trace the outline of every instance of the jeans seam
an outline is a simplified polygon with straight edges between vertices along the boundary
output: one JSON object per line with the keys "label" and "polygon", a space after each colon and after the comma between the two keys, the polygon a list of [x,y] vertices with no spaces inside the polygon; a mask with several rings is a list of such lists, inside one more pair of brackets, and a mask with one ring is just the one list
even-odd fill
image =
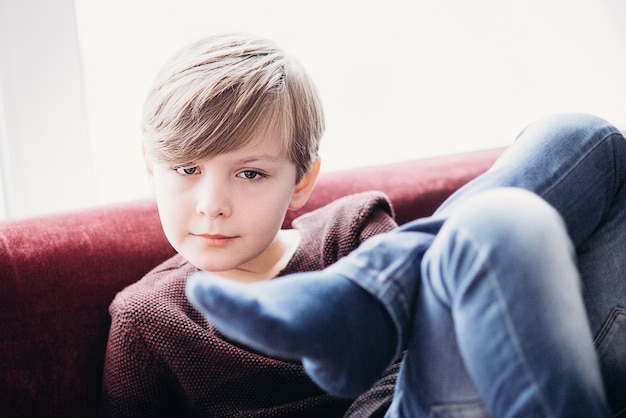
{"label": "jeans seam", "polygon": [[[621,136],[621,133],[614,131],[610,131],[603,136],[598,140],[594,142],[592,146],[578,158],[576,162],[570,166],[567,171],[559,175],[557,179],[547,182],[550,186],[543,191],[536,191],[537,194],[547,200],[549,200],[549,194],[568,176],[583,162],[607,140],[611,140],[614,135]],[[615,167],[616,161],[614,150],[612,150],[611,155],[614,168],[612,171],[614,177],[612,182],[613,184],[613,191],[612,195],[614,196],[616,191]]]}
{"label": "jeans seam", "polygon": [[605,338],[611,329],[616,320],[622,315],[626,315],[626,308],[617,307],[612,309],[610,314],[606,321],[603,325],[600,331],[594,340],[594,345],[597,349],[601,346]]}

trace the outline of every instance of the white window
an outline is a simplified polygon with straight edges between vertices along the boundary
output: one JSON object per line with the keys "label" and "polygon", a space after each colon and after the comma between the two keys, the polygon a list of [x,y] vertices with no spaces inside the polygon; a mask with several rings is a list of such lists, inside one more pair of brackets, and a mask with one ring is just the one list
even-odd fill
{"label": "white window", "polygon": [[98,194],[94,184],[93,157],[89,140],[78,46],[72,0],[23,0],[0,0],[0,175],[2,179],[2,211],[4,216],[24,216],[89,205],[97,201]]}

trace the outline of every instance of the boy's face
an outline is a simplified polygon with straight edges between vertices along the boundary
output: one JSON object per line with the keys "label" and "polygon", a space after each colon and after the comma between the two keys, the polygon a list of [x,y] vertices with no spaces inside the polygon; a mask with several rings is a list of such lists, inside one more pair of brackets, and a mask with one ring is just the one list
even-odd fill
{"label": "boy's face", "polygon": [[180,167],[148,162],[148,170],[151,178],[163,228],[166,236],[174,248],[195,266],[209,272],[231,272],[238,269],[248,270],[261,265],[272,257],[271,249],[288,209],[295,210],[302,206],[310,194],[317,174],[317,165],[296,185],[296,165],[286,157],[277,143],[264,137],[241,149],[208,159],[189,167]]}

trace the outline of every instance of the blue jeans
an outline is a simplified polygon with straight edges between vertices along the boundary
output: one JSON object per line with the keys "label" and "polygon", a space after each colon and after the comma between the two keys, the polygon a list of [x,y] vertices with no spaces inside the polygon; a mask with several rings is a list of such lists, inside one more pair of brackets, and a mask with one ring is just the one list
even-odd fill
{"label": "blue jeans", "polygon": [[[626,142],[618,130],[599,118],[576,113],[551,117],[528,126],[490,170],[453,194],[432,217],[416,220],[393,232],[367,240],[355,253],[335,266],[352,271],[350,277],[380,300],[392,316],[399,334],[399,350],[406,349],[393,402],[387,416],[428,417],[520,416],[601,417],[626,411],[626,280],[622,279],[626,268],[626,202]],[[422,236],[426,250],[418,252],[406,244],[409,234]]]}

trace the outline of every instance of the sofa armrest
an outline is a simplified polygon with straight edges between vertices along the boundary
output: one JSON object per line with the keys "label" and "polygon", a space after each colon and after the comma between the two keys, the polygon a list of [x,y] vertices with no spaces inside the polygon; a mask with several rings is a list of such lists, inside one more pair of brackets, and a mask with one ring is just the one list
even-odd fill
{"label": "sofa armrest", "polygon": [[101,389],[100,380],[110,320],[107,309],[117,291],[140,278],[152,268],[174,253],[162,232],[155,205],[150,200],[28,219],[0,222],[0,336],[0,369],[2,376],[0,407],[0,416],[95,416]]}

